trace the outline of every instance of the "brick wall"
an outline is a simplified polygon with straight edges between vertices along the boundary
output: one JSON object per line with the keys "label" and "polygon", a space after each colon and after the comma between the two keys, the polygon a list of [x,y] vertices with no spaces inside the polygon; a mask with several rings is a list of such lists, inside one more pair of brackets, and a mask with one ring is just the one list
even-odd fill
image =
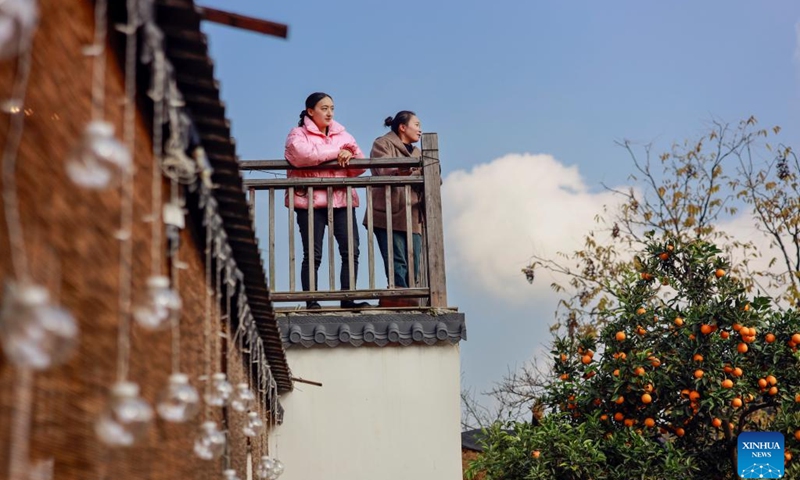
{"label": "brick wall", "polygon": [[[205,462],[194,458],[191,447],[200,418],[184,426],[157,422],[142,445],[126,450],[109,450],[96,440],[92,424],[102,409],[116,374],[120,246],[114,235],[120,220],[120,196],[117,188],[99,192],[83,190],[73,185],[65,175],[64,159],[90,117],[91,60],[81,54],[81,48],[92,41],[93,3],[83,0],[41,0],[41,24],[35,39],[33,64],[25,107],[29,112],[19,156],[17,174],[23,225],[34,279],[59,293],[60,302],[74,313],[81,327],[80,348],[69,364],[35,376],[31,459],[55,459],[55,479],[218,479],[223,461]],[[183,371],[192,375],[192,383],[199,387],[197,376],[203,373],[203,343],[204,271],[202,250],[188,228],[183,234],[180,257],[189,267],[181,272],[180,291],[184,304],[181,327]],[[145,278],[150,274],[150,225],[143,220],[151,209],[152,160],[148,121],[137,117],[136,134],[136,162],[133,246],[133,300],[142,297]],[[147,333],[133,327],[130,379],[139,383],[146,399],[153,401],[170,374],[170,333]],[[0,352],[0,478],[7,477],[10,420],[14,414],[16,372]],[[109,52],[106,82],[106,117],[121,133],[123,80],[119,59]],[[231,460],[243,477],[245,441],[239,432],[241,419],[234,418],[231,443],[235,447]],[[10,276],[10,254],[6,224],[0,222],[0,281]],[[14,61],[0,63],[0,98],[7,98],[11,90]],[[0,147],[7,141],[8,117],[0,113]],[[241,361],[233,361],[232,378],[244,379]]]}

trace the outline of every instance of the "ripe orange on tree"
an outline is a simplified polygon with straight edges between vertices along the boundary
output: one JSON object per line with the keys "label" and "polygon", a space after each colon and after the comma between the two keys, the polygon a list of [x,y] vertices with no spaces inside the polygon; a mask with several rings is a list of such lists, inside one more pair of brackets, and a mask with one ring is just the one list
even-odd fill
{"label": "ripe orange on tree", "polygon": [[716,278],[720,278],[724,276],[725,276],[726,272],[724,269],[719,268],[715,270],[715,274]]}
{"label": "ripe orange on tree", "polygon": [[695,354],[693,357],[693,361],[698,362],[703,362],[704,358],[701,354]]}
{"label": "ripe orange on tree", "polygon": [[726,379],[722,381],[721,386],[724,388],[729,389],[733,387],[733,381],[729,379]]}
{"label": "ripe orange on tree", "polygon": [[778,387],[774,386],[772,386],[768,391],[769,395],[773,396],[777,394],[778,392]]}
{"label": "ripe orange on tree", "polygon": [[675,325],[679,327],[684,325],[684,320],[680,317],[676,317],[674,321]]}
{"label": "ripe orange on tree", "polygon": [[631,418],[626,418],[624,421],[624,425],[627,427],[631,427],[635,425],[635,419]]}
{"label": "ripe orange on tree", "polygon": [[730,364],[726,364],[723,368],[723,371],[728,374],[731,374],[733,371],[733,367],[730,366]]}
{"label": "ripe orange on tree", "polygon": [[769,333],[765,335],[765,341],[768,343],[772,343],[774,342],[776,338],[774,334],[770,333]]}
{"label": "ripe orange on tree", "polygon": [[656,368],[660,366],[661,365],[661,361],[657,358],[653,357],[650,357],[651,365],[652,366]]}
{"label": "ripe orange on tree", "polygon": [[694,373],[694,377],[698,379],[702,378],[704,375],[704,371],[701,369],[696,369]]}
{"label": "ripe orange on tree", "polygon": [[700,329],[702,334],[707,335],[711,333],[712,333],[713,329],[711,325],[706,324],[702,324]]}
{"label": "ripe orange on tree", "polygon": [[739,336],[745,337],[750,335],[750,332],[749,327],[745,326],[740,326],[738,333],[741,335]]}
{"label": "ripe orange on tree", "polygon": [[647,404],[653,403],[652,402],[652,398],[650,394],[648,393],[644,393],[641,398],[642,403]]}
{"label": "ripe orange on tree", "polygon": [[737,347],[737,350],[738,352],[743,354],[747,352],[748,351],[748,347],[746,343],[739,343]]}
{"label": "ripe orange on tree", "polygon": [[711,425],[717,428],[718,428],[722,425],[722,421],[718,418],[713,418],[711,423],[713,424]]}
{"label": "ripe orange on tree", "polygon": [[624,341],[626,338],[626,334],[623,332],[622,331],[618,331],[615,336],[615,339],[620,342]]}

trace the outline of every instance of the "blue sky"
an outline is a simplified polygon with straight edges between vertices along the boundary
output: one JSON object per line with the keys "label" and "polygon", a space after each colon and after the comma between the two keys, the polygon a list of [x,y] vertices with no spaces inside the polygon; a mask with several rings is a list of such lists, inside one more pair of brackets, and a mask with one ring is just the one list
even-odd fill
{"label": "blue sky", "polygon": [[202,0],[197,3],[290,24],[289,39],[283,40],[209,24],[204,25],[241,159],[281,159],[284,140],[310,92],[324,90],[335,98],[337,120],[344,124],[367,152],[374,138],[384,133],[382,119],[404,108],[418,112],[425,131],[438,131],[443,171],[450,302],[466,313],[470,339],[461,346],[465,386],[481,390],[538,353],[548,340],[547,325],[553,321],[554,299],[545,284],[530,288],[518,272],[533,252],[547,254],[574,243],[607,197],[600,184],[623,185],[631,171],[628,158],[613,142],[624,138],[663,145],[698,134],[712,117],[733,122],[754,115],[766,126],[782,125],[784,141],[795,144],[800,127],[800,62],[797,58],[800,3],[790,0],[762,2],[730,0],[652,2],[540,1],[447,2],[415,1],[265,2],[261,0]]}

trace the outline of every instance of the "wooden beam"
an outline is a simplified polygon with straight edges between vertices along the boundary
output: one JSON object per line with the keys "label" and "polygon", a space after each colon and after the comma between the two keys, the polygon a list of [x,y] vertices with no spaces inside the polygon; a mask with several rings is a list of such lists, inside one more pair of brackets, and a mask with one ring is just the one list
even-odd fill
{"label": "wooden beam", "polygon": [[441,186],[441,170],[439,162],[438,137],[437,133],[424,133],[422,137],[422,153],[424,161],[423,171],[424,185],[425,228],[423,233],[426,235],[428,255],[428,272],[431,306],[435,308],[447,308],[446,277],[442,209],[440,186]]}
{"label": "wooden beam", "polygon": [[305,301],[318,300],[316,301],[335,300],[375,299],[386,298],[416,298],[429,296],[430,291],[426,288],[400,288],[396,289],[349,290],[324,291],[270,292],[270,299],[274,302]]}
{"label": "wooden beam", "polygon": [[265,190],[271,188],[306,187],[352,187],[380,186],[389,185],[418,185],[424,182],[423,177],[407,176],[375,176],[373,177],[300,177],[269,179],[261,179],[245,180],[243,184],[245,188],[253,188],[256,190]]}
{"label": "wooden beam", "polygon": [[[335,160],[328,161],[312,167],[296,167],[285,160],[239,160],[239,169],[244,171],[259,170],[289,170],[301,168],[302,169],[322,169],[339,168]],[[404,157],[392,159],[391,158],[371,159],[354,159],[350,161],[349,166],[353,168],[373,168],[377,167],[382,168],[408,168],[420,166],[420,159]]]}
{"label": "wooden beam", "polygon": [[198,11],[202,19],[211,22],[225,25],[267,35],[286,39],[288,35],[288,25],[255,18],[229,12],[206,7],[198,7]]}

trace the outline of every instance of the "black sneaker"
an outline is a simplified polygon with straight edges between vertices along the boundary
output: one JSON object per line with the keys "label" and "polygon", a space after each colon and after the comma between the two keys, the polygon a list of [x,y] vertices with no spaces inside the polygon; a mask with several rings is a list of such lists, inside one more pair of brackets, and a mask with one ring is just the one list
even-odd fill
{"label": "black sneaker", "polygon": [[372,307],[372,305],[367,302],[357,302],[349,300],[342,300],[341,303],[341,308],[352,309],[359,309]]}
{"label": "black sneaker", "polygon": [[309,310],[317,310],[322,308],[320,304],[316,301],[310,301],[306,303],[308,311]]}

